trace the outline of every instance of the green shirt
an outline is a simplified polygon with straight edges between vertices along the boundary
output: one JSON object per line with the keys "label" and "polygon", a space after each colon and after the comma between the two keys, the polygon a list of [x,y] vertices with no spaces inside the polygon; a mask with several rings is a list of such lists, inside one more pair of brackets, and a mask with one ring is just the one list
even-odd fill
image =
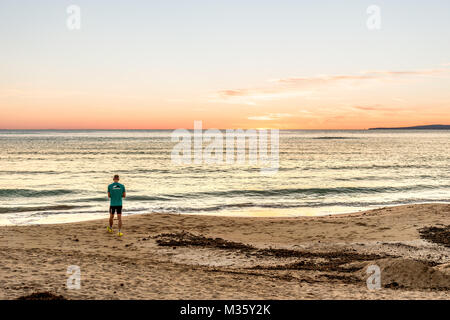
{"label": "green shirt", "polygon": [[126,192],[125,187],[125,186],[119,183],[114,182],[108,186],[108,191],[110,194],[110,205],[113,206],[122,206],[122,197],[125,192]]}

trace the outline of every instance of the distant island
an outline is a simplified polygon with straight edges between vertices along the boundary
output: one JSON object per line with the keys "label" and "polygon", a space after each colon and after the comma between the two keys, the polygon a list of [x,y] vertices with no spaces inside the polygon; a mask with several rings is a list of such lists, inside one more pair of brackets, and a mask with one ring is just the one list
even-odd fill
{"label": "distant island", "polygon": [[424,125],[422,126],[402,127],[394,127],[388,128],[390,127],[369,128],[368,130],[450,130],[450,125]]}

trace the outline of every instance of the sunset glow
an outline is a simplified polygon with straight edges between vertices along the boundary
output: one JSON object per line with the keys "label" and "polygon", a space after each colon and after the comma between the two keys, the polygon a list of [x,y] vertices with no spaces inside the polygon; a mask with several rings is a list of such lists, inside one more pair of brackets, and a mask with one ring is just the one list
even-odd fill
{"label": "sunset glow", "polygon": [[68,30],[65,25],[67,1],[28,2],[26,11],[14,1],[2,1],[0,5],[0,34],[2,41],[0,68],[0,129],[157,129],[192,128],[194,120],[202,120],[205,128],[352,129],[362,129],[381,126],[404,126],[450,123],[450,63],[449,24],[444,7],[450,10],[449,2],[433,1],[424,8],[421,1],[399,1],[383,4],[381,30],[368,30],[366,26],[368,1],[347,1],[343,4],[320,1],[312,2],[247,3],[237,6],[237,0],[219,4],[202,1],[175,1],[170,4],[161,2],[121,1],[111,3],[77,1],[82,10],[81,30]]}

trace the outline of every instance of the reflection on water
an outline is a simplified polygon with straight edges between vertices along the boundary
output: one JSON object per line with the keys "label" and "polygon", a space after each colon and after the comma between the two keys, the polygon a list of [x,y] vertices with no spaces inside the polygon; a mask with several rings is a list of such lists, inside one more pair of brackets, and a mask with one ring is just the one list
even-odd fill
{"label": "reflection on water", "polygon": [[128,214],[150,212],[260,216],[286,216],[335,214],[388,205],[437,201],[447,201],[450,188],[449,158],[450,142],[450,131],[280,131],[280,169],[275,175],[261,175],[258,167],[245,164],[207,164],[186,166],[172,164],[170,154],[174,144],[170,139],[171,131],[151,130],[147,131],[0,131],[0,223],[11,220],[16,222],[32,220],[62,222],[104,217],[108,207],[106,188],[113,174],[118,173],[129,192],[124,206]]}

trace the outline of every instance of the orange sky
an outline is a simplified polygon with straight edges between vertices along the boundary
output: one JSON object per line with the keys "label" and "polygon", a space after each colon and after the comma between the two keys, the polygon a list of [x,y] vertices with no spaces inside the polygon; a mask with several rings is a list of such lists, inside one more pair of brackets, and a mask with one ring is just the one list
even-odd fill
{"label": "orange sky", "polygon": [[304,77],[292,77],[281,79],[268,79],[254,86],[203,91],[199,88],[186,88],[174,98],[164,88],[148,93],[141,88],[122,88],[113,92],[92,90],[66,91],[62,88],[30,88],[0,91],[0,100],[2,107],[1,128],[36,129],[155,129],[192,128],[194,120],[202,120],[204,128],[257,128],[261,127],[287,129],[362,129],[379,126],[405,126],[427,124],[450,123],[450,91],[443,91],[443,87],[449,84],[450,68],[442,66],[438,68],[402,71],[375,71],[336,75]]}
{"label": "orange sky", "polygon": [[133,0],[109,4],[106,13],[104,6],[96,2],[82,2],[80,30],[68,30],[65,21],[67,14],[65,5],[50,1],[19,3],[9,0],[4,0],[0,12],[0,36],[2,43],[0,66],[0,129],[161,129],[192,128],[195,120],[202,120],[204,128],[356,129],[433,124],[450,124],[450,48],[449,3],[415,1],[407,11],[399,1],[381,5],[381,28],[374,31],[367,28],[367,6],[356,1],[346,3],[325,1],[269,1],[259,4],[258,10],[248,1],[209,2],[207,7],[201,1],[147,2]]}

